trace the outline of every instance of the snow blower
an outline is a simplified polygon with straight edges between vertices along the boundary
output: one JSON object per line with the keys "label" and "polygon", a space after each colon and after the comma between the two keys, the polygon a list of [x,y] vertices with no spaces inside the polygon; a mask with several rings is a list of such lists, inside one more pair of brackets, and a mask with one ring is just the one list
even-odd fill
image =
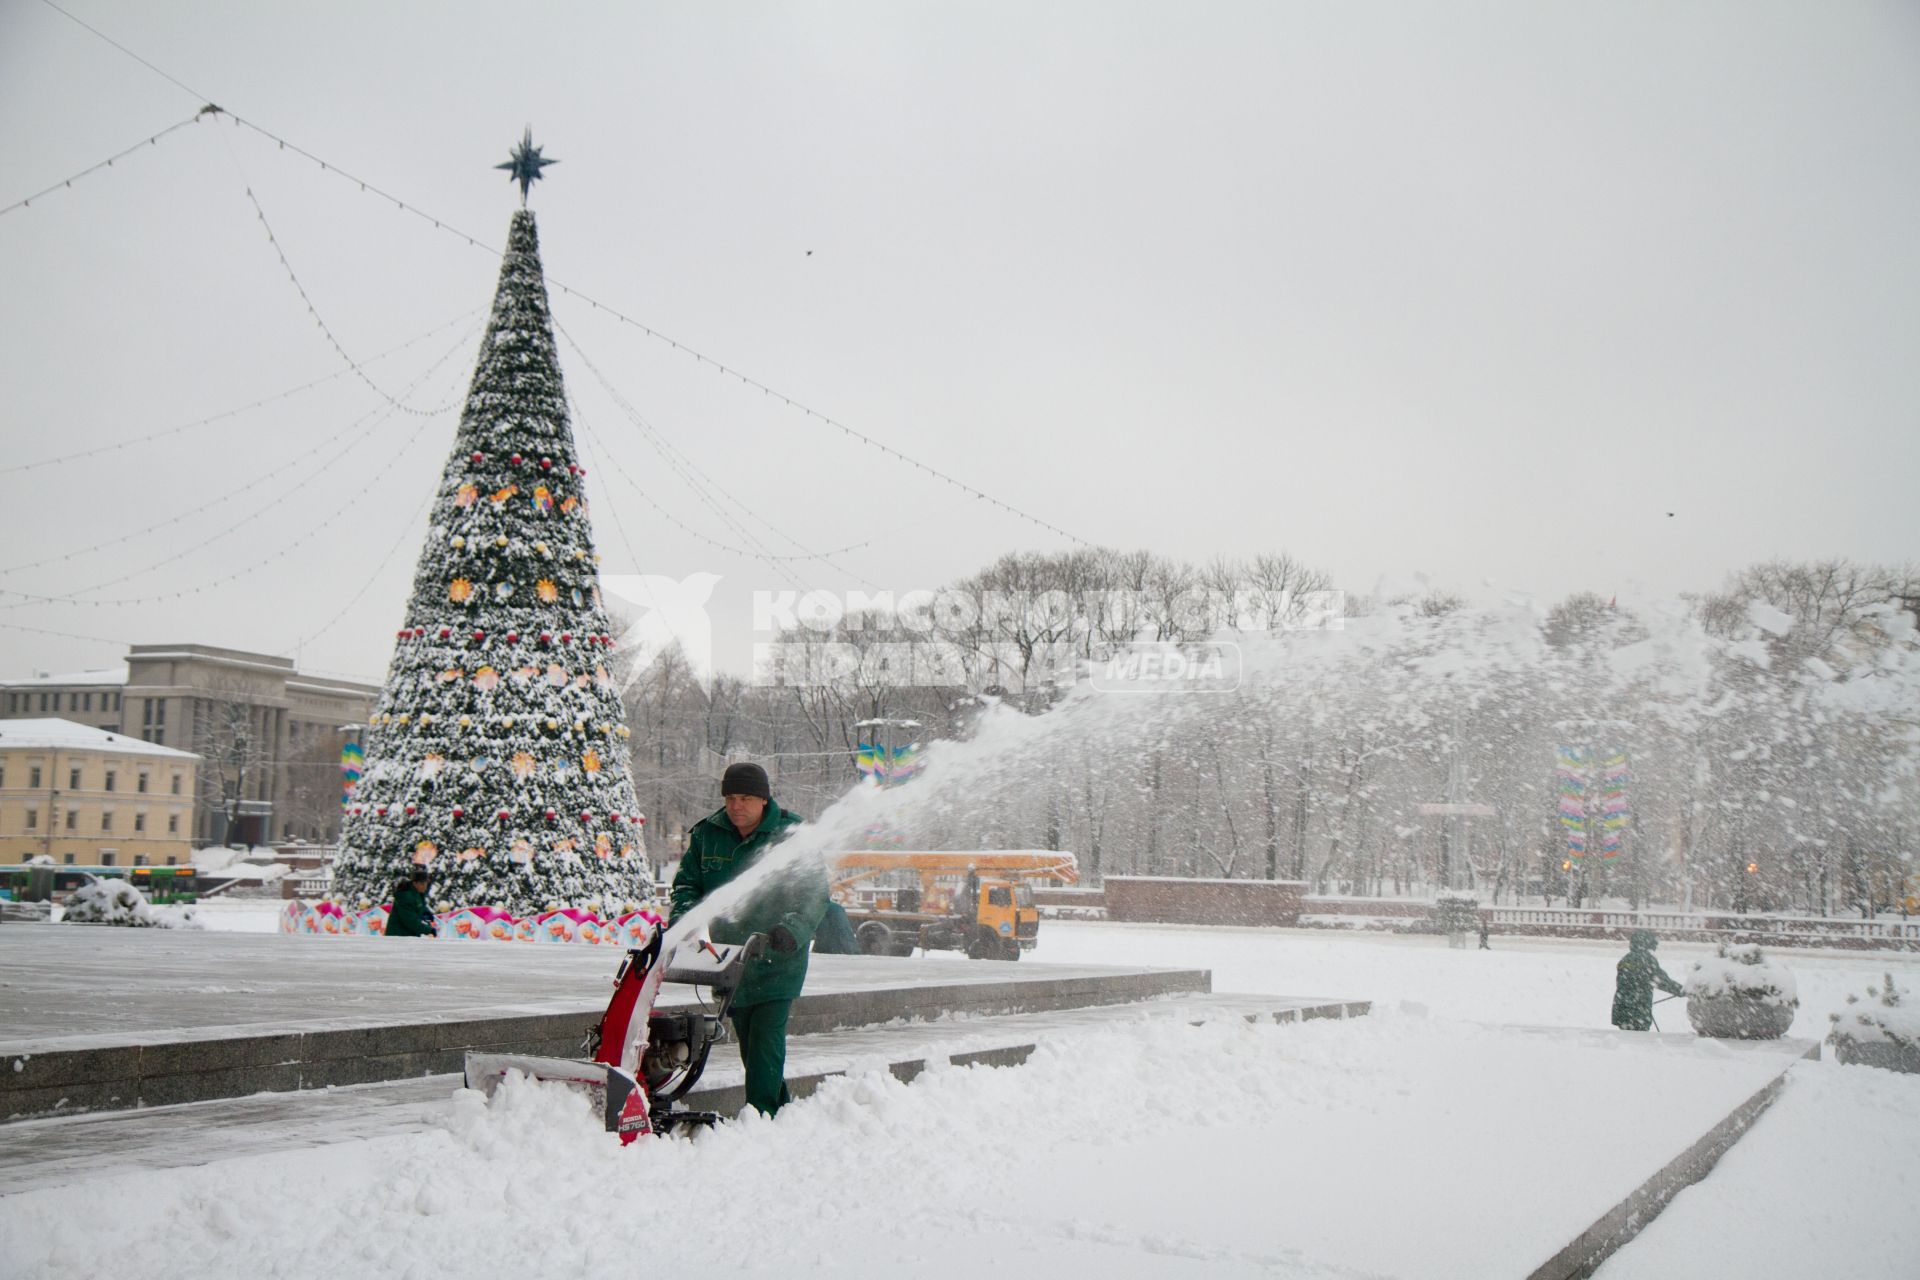
{"label": "snow blower", "polygon": [[[657,930],[645,946],[629,949],[616,975],[614,993],[600,1021],[586,1030],[582,1059],[469,1051],[465,1060],[466,1085],[491,1095],[510,1070],[534,1079],[561,1082],[593,1095],[607,1131],[619,1134],[623,1145],[646,1133],[668,1134],[678,1127],[714,1125],[720,1118],[716,1112],[679,1109],[677,1105],[699,1080],[747,965],[764,953],[765,935],[752,934],[744,944],[729,946],[698,939],[679,944],[662,961],[662,936]],[[695,1006],[654,1009],[655,998],[663,981],[712,993]]]}

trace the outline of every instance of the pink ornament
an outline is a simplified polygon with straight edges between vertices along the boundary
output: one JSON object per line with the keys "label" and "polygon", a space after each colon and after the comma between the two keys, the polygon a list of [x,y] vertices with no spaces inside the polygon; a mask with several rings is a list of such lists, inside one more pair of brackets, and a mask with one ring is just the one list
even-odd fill
{"label": "pink ornament", "polygon": [[551,459],[546,458],[542,458],[539,464],[542,470],[550,470],[553,466]]}
{"label": "pink ornament", "polygon": [[553,639],[552,633],[544,631],[540,633],[540,641],[543,645],[552,643]]}
{"label": "pink ornament", "polygon": [[475,452],[471,454],[471,461],[475,464],[481,464],[484,460],[484,454],[480,452]]}
{"label": "pink ornament", "polygon": [[472,634],[472,637],[475,642],[483,642],[486,634],[483,630],[476,629]]}
{"label": "pink ornament", "polygon": [[520,466],[523,460],[521,454],[515,453],[510,456],[510,463],[514,466]]}
{"label": "pink ornament", "polygon": [[519,639],[517,632],[509,631],[505,637],[508,644],[517,644]]}
{"label": "pink ornament", "polygon": [[384,817],[387,813],[387,809],[385,806],[381,806],[376,809],[376,816]]}
{"label": "pink ornament", "polygon": [[560,641],[563,645],[570,644],[572,638],[570,633],[563,632],[560,637]]}
{"label": "pink ornament", "polygon": [[451,629],[448,627],[443,627],[439,629],[439,638],[444,639],[442,640],[449,638],[451,634]]}
{"label": "pink ornament", "polygon": [[557,817],[556,811],[549,809],[544,813],[545,819],[549,822],[553,822]]}
{"label": "pink ornament", "polygon": [[405,806],[405,814],[410,817],[415,815],[416,811],[416,807],[412,805]]}
{"label": "pink ornament", "polygon": [[509,820],[511,816],[510,811],[506,809],[500,809],[496,815],[498,821],[505,822]]}
{"label": "pink ornament", "polygon": [[583,811],[580,816],[583,823],[590,823],[592,820],[592,814],[588,811]]}
{"label": "pink ornament", "polygon": [[464,809],[458,806],[451,808],[451,816],[456,819],[460,818],[464,816]]}

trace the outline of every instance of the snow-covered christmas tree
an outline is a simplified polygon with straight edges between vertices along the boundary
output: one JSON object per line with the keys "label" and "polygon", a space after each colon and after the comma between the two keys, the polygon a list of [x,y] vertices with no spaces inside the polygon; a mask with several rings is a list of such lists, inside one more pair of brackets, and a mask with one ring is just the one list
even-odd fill
{"label": "snow-covered christmas tree", "polygon": [[557,906],[615,908],[645,899],[645,862],[619,689],[609,669],[615,643],[601,597],[586,502],[556,355],[533,215],[523,208],[514,214],[491,316],[433,514],[384,689],[366,735],[366,768],[346,816],[334,883],[341,902],[386,902],[394,883],[416,863],[430,866],[436,904],[498,907],[520,916]]}

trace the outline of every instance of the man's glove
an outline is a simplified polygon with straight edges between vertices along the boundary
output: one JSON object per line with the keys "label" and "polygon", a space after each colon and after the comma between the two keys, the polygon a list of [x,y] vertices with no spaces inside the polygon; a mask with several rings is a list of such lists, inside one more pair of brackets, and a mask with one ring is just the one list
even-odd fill
{"label": "man's glove", "polygon": [[797,950],[798,944],[796,937],[785,925],[775,925],[769,930],[767,935],[770,948],[775,952],[785,954],[791,953]]}

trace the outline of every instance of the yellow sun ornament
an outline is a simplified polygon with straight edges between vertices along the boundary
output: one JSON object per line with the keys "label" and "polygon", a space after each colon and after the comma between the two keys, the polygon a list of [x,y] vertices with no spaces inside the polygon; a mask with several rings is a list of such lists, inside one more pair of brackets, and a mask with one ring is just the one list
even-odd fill
{"label": "yellow sun ornament", "polygon": [[456,493],[456,505],[462,508],[470,507],[477,501],[478,491],[475,485],[468,483],[460,486]]}
{"label": "yellow sun ornament", "polygon": [[473,588],[470,580],[463,578],[455,578],[449,586],[449,599],[456,603],[464,603],[471,597]]}
{"label": "yellow sun ornament", "polygon": [[584,753],[582,757],[582,767],[586,773],[593,774],[599,772],[602,766],[601,758],[595,749],[589,748]]}
{"label": "yellow sun ornament", "polygon": [[522,751],[514,754],[510,762],[512,771],[515,777],[523,780],[532,776],[536,768],[535,758],[528,752]]}
{"label": "yellow sun ornament", "polygon": [[559,593],[556,584],[548,579],[540,579],[536,585],[536,594],[542,602],[552,603],[557,601]]}

